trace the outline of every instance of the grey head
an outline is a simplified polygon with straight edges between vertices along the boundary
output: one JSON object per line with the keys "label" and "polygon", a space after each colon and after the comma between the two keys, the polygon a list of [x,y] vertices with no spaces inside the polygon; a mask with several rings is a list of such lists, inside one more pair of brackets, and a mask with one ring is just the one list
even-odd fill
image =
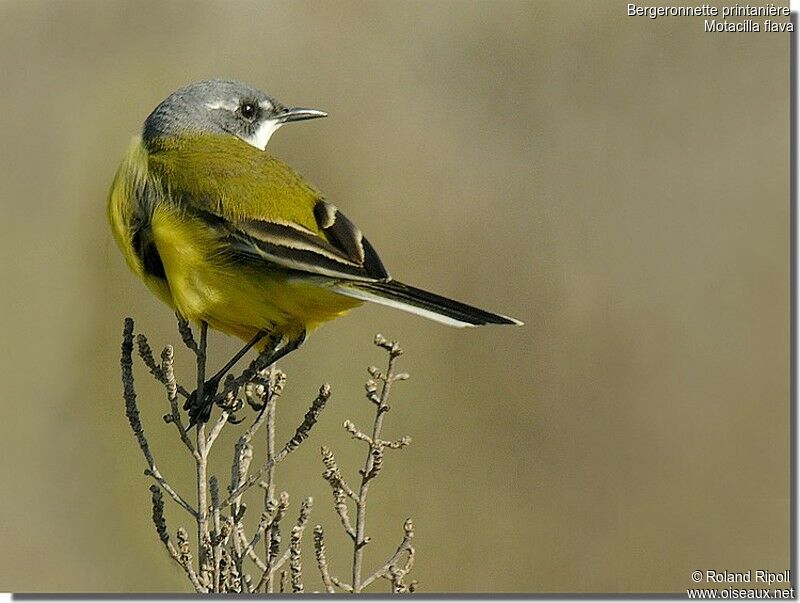
{"label": "grey head", "polygon": [[287,107],[255,87],[233,80],[206,80],[193,83],[174,92],[158,105],[145,121],[142,134],[145,144],[151,148],[159,142],[172,137],[188,134],[209,133],[235,136],[263,151],[272,135],[281,125],[290,122],[327,116],[325,112],[312,109]]}

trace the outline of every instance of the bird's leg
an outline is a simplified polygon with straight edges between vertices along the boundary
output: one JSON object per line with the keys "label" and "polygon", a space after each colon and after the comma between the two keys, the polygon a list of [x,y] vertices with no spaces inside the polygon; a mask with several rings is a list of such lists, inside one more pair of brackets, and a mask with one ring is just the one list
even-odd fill
{"label": "bird's leg", "polygon": [[296,338],[288,340],[286,344],[280,348],[273,350],[273,355],[271,355],[268,361],[265,365],[265,368],[272,365],[293,351],[297,349],[304,343],[306,336],[306,332],[304,329]]}
{"label": "bird's leg", "polygon": [[210,382],[214,388],[214,393],[216,393],[216,388],[221,380],[245,354],[257,344],[267,335],[267,332],[262,330],[257,333],[240,351],[236,353],[232,359],[212,377],[206,382],[206,391],[210,391],[207,389]]}
{"label": "bird's leg", "polygon": [[[184,408],[189,411],[190,427],[199,422],[205,423],[209,420],[219,383],[228,371],[244,354],[266,336],[266,332],[261,331],[221,370],[205,383],[203,389],[203,402],[197,403],[196,391],[192,393],[185,403]],[[304,329],[297,337],[290,339],[281,347],[277,347],[280,343],[280,338],[270,350],[265,361],[260,363],[261,368],[267,368],[301,346],[307,336]]]}
{"label": "bird's leg", "polygon": [[198,403],[197,396],[197,390],[193,391],[184,404],[184,409],[189,411],[190,421],[190,427],[198,422],[198,418],[202,422],[207,422],[210,416],[211,409],[221,380],[228,372],[243,356],[266,336],[267,332],[262,330],[257,333],[243,348],[239,350],[229,362],[213,376],[204,382],[203,387],[203,400]]}

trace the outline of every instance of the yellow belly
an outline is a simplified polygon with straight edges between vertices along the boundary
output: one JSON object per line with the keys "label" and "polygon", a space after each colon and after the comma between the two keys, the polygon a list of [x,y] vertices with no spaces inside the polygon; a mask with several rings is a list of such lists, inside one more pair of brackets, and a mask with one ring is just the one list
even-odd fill
{"label": "yellow belly", "polygon": [[154,211],[151,224],[155,242],[168,279],[172,305],[187,319],[206,322],[213,328],[248,340],[261,330],[293,338],[304,331],[310,332],[322,323],[342,315],[352,308],[359,306],[361,302],[332,292],[321,283],[298,278],[285,271],[273,270],[265,266],[231,261],[220,254],[220,243],[217,233],[209,228],[198,218],[188,217],[179,210],[166,205],[158,205]]}

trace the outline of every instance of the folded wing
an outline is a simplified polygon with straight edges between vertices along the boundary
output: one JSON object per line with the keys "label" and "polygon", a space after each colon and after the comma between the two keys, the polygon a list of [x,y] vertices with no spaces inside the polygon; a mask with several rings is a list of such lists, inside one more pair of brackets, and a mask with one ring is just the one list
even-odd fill
{"label": "folded wing", "polygon": [[237,255],[245,258],[262,260],[282,268],[337,279],[364,281],[376,281],[389,279],[389,275],[375,250],[357,227],[332,204],[320,199],[313,209],[319,232],[314,231],[296,223],[262,219],[243,220],[235,224],[225,221],[231,250]]}

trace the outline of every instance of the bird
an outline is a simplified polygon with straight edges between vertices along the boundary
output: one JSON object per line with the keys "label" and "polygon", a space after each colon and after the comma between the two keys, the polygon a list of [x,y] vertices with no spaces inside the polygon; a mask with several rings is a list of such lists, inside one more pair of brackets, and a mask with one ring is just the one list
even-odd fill
{"label": "bird", "polygon": [[[271,350],[270,365],[299,347],[319,325],[341,316],[364,302],[374,302],[407,311],[450,326],[521,325],[519,320],[479,308],[394,280],[366,236],[329,199],[288,165],[265,150],[271,137],[283,125],[328,116],[321,110],[286,106],[256,87],[235,80],[215,79],[192,83],[169,94],[146,118],[139,134],[133,137],[117,170],[108,195],[107,210],[113,236],[131,270],[157,296],[183,318],[239,338],[262,350]],[[209,420],[210,400],[231,363],[206,382],[203,401],[191,400],[192,423]]]}

